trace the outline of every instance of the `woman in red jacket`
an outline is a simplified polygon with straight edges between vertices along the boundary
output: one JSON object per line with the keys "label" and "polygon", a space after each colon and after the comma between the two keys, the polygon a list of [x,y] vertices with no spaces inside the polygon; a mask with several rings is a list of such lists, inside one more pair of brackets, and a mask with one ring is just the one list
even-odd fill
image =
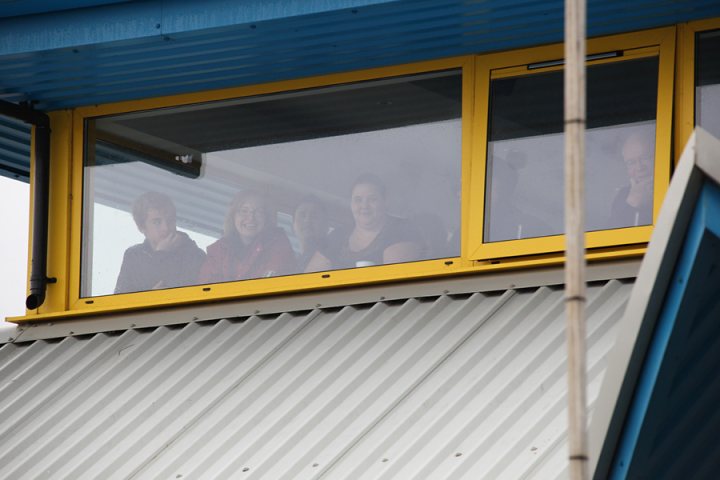
{"label": "woman in red jacket", "polygon": [[232,202],[224,223],[224,235],[217,241],[207,247],[207,257],[200,271],[199,282],[203,284],[282,275],[294,272],[296,268],[294,252],[286,235],[282,229],[274,225],[274,217],[264,196],[257,191],[247,190],[237,194]]}

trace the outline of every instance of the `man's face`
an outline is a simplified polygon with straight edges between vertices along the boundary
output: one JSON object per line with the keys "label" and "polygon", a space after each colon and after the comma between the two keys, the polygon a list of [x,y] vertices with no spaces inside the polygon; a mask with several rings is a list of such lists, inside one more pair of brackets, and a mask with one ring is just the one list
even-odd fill
{"label": "man's face", "polygon": [[629,178],[636,182],[644,182],[652,179],[653,175],[654,157],[652,148],[641,140],[636,138],[632,138],[627,141],[623,147],[622,152]]}
{"label": "man's face", "polygon": [[328,222],[325,214],[322,208],[314,203],[308,202],[300,205],[296,210],[293,220],[293,228],[296,235],[303,240],[320,239],[324,237],[328,231]]}
{"label": "man's face", "polygon": [[169,212],[165,212],[151,207],[148,211],[144,224],[140,230],[150,244],[153,249],[157,249],[157,245],[163,240],[176,231],[176,220]]}

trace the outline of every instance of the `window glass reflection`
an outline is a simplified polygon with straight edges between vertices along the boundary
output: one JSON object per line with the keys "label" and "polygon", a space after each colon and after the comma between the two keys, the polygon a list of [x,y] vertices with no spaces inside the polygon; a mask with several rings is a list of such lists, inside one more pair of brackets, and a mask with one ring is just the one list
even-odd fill
{"label": "window glass reflection", "polygon": [[461,128],[461,78],[458,70],[427,74],[92,119],[88,120],[84,185],[81,296],[93,296],[347,268],[354,268],[459,255]]}
{"label": "window glass reflection", "polygon": [[[564,152],[563,127],[563,73],[559,71],[491,81],[489,138],[487,156],[486,199],[484,241],[490,242],[555,235],[563,232]],[[588,122],[586,134],[586,226],[588,231],[652,224],[655,124],[657,92],[657,58],[649,58],[588,67]]]}
{"label": "window glass reflection", "polygon": [[696,125],[700,126],[720,139],[720,54],[720,30],[698,33],[696,45],[696,86],[695,90],[696,110]]}

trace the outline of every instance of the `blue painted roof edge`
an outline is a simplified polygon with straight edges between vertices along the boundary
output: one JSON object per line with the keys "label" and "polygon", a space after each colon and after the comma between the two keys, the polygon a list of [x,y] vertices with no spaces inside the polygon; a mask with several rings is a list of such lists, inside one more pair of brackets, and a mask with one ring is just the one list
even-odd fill
{"label": "blue painted roof edge", "polygon": [[698,202],[687,230],[687,236],[670,283],[662,312],[657,322],[637,384],[634,395],[614,459],[609,478],[613,480],[623,480],[627,478],[644,421],[666,354],[671,337],[674,333],[677,317],[686,294],[690,276],[696,264],[701,242],[707,230],[711,230],[720,237],[720,228],[710,222],[713,218],[707,213],[711,207],[720,205],[720,187],[706,180],[699,194]]}
{"label": "blue painted roof edge", "polygon": [[[590,458],[590,470],[596,480],[610,478],[617,456],[627,459],[635,444],[631,434],[622,444],[626,427],[634,428],[632,414],[639,415],[643,412],[642,400],[645,389],[651,388],[654,381],[652,368],[661,356],[665,331],[672,324],[662,325],[664,307],[673,308],[664,300],[684,251],[692,252],[686,236],[693,227],[692,221],[701,195],[703,185],[708,179],[720,186],[720,162],[714,161],[710,155],[720,152],[720,140],[698,127],[687,145],[674,174],[623,318],[618,327],[623,331],[612,350],[607,371],[589,428]],[[633,406],[637,398],[639,403]]]}

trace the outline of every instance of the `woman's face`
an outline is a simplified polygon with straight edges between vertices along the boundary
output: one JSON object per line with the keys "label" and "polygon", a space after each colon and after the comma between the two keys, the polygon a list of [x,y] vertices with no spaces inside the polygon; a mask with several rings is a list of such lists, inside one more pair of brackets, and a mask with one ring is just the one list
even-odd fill
{"label": "woman's face", "polygon": [[264,202],[261,198],[252,196],[247,199],[239,205],[235,212],[234,221],[235,227],[242,241],[247,244],[251,242],[264,230],[266,223],[266,208]]}
{"label": "woman's face", "polygon": [[357,226],[364,228],[376,228],[381,227],[385,219],[385,203],[384,198],[379,188],[372,184],[361,184],[356,185],[353,189],[351,199],[351,210]]}

